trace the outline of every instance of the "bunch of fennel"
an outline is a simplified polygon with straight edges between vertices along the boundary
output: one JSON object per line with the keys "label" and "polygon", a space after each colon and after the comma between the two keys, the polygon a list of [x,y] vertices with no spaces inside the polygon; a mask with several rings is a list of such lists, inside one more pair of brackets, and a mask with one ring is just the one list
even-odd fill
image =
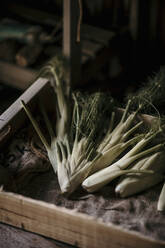
{"label": "bunch of fennel", "polygon": [[[164,112],[165,96],[164,98],[165,92],[165,67],[161,66],[160,70],[151,77],[149,77],[148,82],[141,86],[139,90],[134,95],[135,100],[134,102],[133,109],[136,108],[139,101],[143,102],[143,109],[145,113],[152,115],[156,115],[159,120],[158,124],[161,125],[164,121]],[[161,159],[165,154],[160,154],[150,155],[149,161],[145,161],[147,162],[140,168],[151,168],[154,172],[154,174],[149,176],[144,176],[141,174],[135,174],[130,175],[124,179],[118,184],[116,188],[116,192],[120,194],[122,197],[131,195],[134,193],[138,193],[163,181],[164,181],[164,176],[165,170],[164,161]],[[158,211],[165,211],[165,183],[161,191],[158,201],[157,208]]]}
{"label": "bunch of fennel", "polygon": [[146,145],[148,145],[151,140],[155,138],[159,131],[158,132],[146,135],[131,149],[119,159],[116,161],[112,163],[107,167],[93,174],[85,179],[82,185],[84,189],[85,189],[89,192],[94,192],[98,190],[102,187],[118,177],[122,176],[121,175],[135,172],[140,173],[149,173],[153,174],[153,171],[147,170],[141,170],[134,168],[128,169],[127,171],[127,168],[138,160],[148,155],[148,154],[152,154],[161,150],[164,148],[164,144],[158,144],[145,150],[143,150]]}
{"label": "bunch of fennel", "polygon": [[65,76],[65,64],[62,57],[56,57],[47,64],[41,71],[40,76],[49,78],[51,83],[52,83],[55,94],[56,104],[55,110],[56,116],[56,124],[54,128],[42,104],[41,109],[51,140],[50,144],[49,144],[27,105],[22,100],[22,105],[33,125],[47,151],[48,157],[58,178],[59,183],[62,193],[70,194],[77,188],[90,173],[92,169],[94,162],[98,159],[100,155],[97,150],[108,129],[113,105],[113,101],[111,97],[102,93],[94,93],[90,95],[83,95],[79,93],[72,93],[68,88],[64,80]]}
{"label": "bunch of fennel", "polygon": [[[102,169],[112,164],[124,151],[130,147],[130,145],[134,145],[143,138],[143,141],[139,143],[138,148],[139,146],[141,150],[147,144],[149,140],[154,139],[155,135],[154,134],[161,132],[161,118],[159,113],[157,109],[154,105],[155,102],[160,104],[164,103],[165,85],[165,68],[161,68],[159,72],[153,77],[149,79],[145,87],[141,87],[139,91],[132,95],[127,97],[127,103],[125,109],[121,118],[118,124],[114,127],[115,112],[112,113],[111,117],[110,126],[108,131],[103,140],[100,144],[97,151],[101,154],[100,158],[96,161],[91,172],[93,173]],[[153,114],[155,112],[158,119],[152,119],[152,125],[154,128],[154,130],[147,130],[149,129],[144,130],[146,134],[144,140],[143,135],[137,135],[133,138],[131,134],[137,133],[140,127],[145,127],[143,119],[138,122],[134,122],[137,117],[138,113]],[[83,185],[86,189],[85,183]],[[146,135],[148,131],[149,135]],[[149,136],[150,135],[152,136],[148,139]],[[141,143],[143,144],[141,147]]]}
{"label": "bunch of fennel", "polygon": [[[64,82],[65,74],[64,76],[65,68],[62,58],[56,57],[45,66],[41,72],[42,77],[48,76],[52,84],[55,92],[56,106],[55,110],[57,119],[55,128],[53,128],[51,123],[43,106],[41,107],[42,113],[48,129],[51,139],[51,144],[49,144],[27,106],[22,102],[24,108],[46,149],[51,163],[57,176],[62,193],[72,193],[81,184],[87,190],[92,192],[97,190],[114,179],[124,174],[135,172],[152,175],[153,171],[144,169],[139,171],[139,170],[128,167],[138,160],[163,148],[163,144],[159,144],[142,151],[161,131],[159,123],[154,130],[150,130],[148,135],[138,134],[134,137],[133,134],[138,131],[139,127],[143,126],[143,121],[135,122],[138,112],[146,105],[146,101],[141,101],[141,98],[135,97],[129,99],[124,112],[118,124],[115,126],[115,112],[113,106],[113,102],[112,98],[102,93],[95,93],[91,95],[73,94]],[[130,107],[138,101],[138,105],[133,113],[129,113]]]}
{"label": "bunch of fennel", "polygon": [[[139,140],[133,148],[128,151],[123,156],[116,160],[108,161],[108,158],[106,162],[105,169],[100,167],[99,171],[86,178],[82,184],[83,188],[90,192],[94,192],[98,190],[105,185],[109,183],[116,178],[124,174],[131,174],[136,173],[140,174],[140,178],[144,178],[150,180],[150,186],[151,186],[163,180],[163,176],[161,171],[155,173],[153,168],[146,165],[140,169],[135,166],[136,162],[142,158],[164,149],[164,136],[161,136],[159,143],[148,148],[144,150],[145,147],[149,145],[151,141],[155,140],[156,136],[163,134],[162,123],[162,119],[158,110],[153,104],[154,101],[158,101],[159,98],[161,103],[164,101],[161,93],[165,92],[165,70],[161,68],[160,72],[153,78],[148,82],[147,86],[143,87],[140,91],[130,97],[129,98],[124,114],[119,123],[112,131],[105,141],[101,146],[101,148],[103,144],[103,150],[106,146],[113,146],[114,150],[115,144],[119,145],[124,139],[129,137],[129,132],[135,131],[140,125],[145,123],[140,122],[134,126],[126,132],[125,128],[130,121],[132,125],[132,122],[136,116],[140,111],[145,110],[146,115],[150,111],[154,109],[154,112],[156,112],[158,118],[153,120],[150,130],[145,130],[146,134],[142,137],[139,136]],[[129,108],[134,111],[133,114],[127,115]],[[119,193],[119,188],[122,188],[118,186],[115,192]],[[133,190],[136,192],[140,191],[138,187]],[[154,174],[152,175],[146,175],[148,174]],[[143,187],[147,188],[147,185]]]}

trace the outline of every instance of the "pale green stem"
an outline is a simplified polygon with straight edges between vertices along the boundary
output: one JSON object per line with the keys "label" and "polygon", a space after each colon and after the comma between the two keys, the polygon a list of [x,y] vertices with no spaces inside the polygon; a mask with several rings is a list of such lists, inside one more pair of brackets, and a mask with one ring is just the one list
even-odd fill
{"label": "pale green stem", "polygon": [[110,165],[120,154],[124,151],[125,147],[123,144],[124,143],[120,143],[118,144],[113,147],[112,147],[105,152],[99,156],[98,160],[92,162],[91,168],[92,167],[90,175],[91,174],[92,174]]}
{"label": "pale green stem", "polygon": [[77,145],[78,141],[78,137],[79,127],[80,120],[79,111],[78,103],[76,98],[74,94],[73,97],[74,95],[75,107],[76,122],[75,125],[76,123],[76,131],[74,144]]}
{"label": "pale green stem", "polygon": [[24,109],[32,124],[37,133],[41,140],[47,150],[51,149],[50,148],[50,146],[47,141],[40,128],[38,124],[34,118],[33,117],[28,107],[24,102],[25,101],[21,100],[22,105]]}
{"label": "pale green stem", "polygon": [[[126,156],[122,157],[118,162],[117,160],[117,164],[120,164],[120,169],[124,169],[128,167],[127,166],[134,161],[148,155],[149,154],[153,154],[151,153],[157,152],[163,148],[165,146],[162,144],[157,144],[159,145],[155,145],[155,146],[148,149],[144,151],[134,155],[129,155],[131,156],[126,158]],[[124,161],[124,163],[120,163],[120,161]],[[127,158],[128,160],[128,165],[127,163]]]}
{"label": "pale green stem", "polygon": [[108,131],[108,133],[111,133],[114,125],[115,113],[116,112],[112,112],[111,116],[110,123]]}
{"label": "pale green stem", "polygon": [[142,127],[143,121],[141,121],[138,123],[123,135],[122,141],[128,140],[127,139],[132,133],[134,133],[141,125]]}
{"label": "pale green stem", "polygon": [[62,90],[60,81],[54,69],[55,68],[51,68],[51,71],[55,79],[56,83],[56,87],[54,86],[55,91],[56,91],[58,102],[60,112],[62,115],[63,110],[66,106],[66,103],[64,95]]}
{"label": "pale green stem", "polygon": [[109,143],[112,136],[112,133],[109,134],[109,132],[104,138],[103,140],[99,146],[97,150],[98,152],[102,153],[105,148],[106,150],[106,147]]}
{"label": "pale green stem", "polygon": [[129,115],[125,122],[124,121],[126,128],[127,129],[128,129],[135,119],[135,118],[137,115],[140,109],[140,106],[136,111]]}
{"label": "pale green stem", "polygon": [[60,142],[56,142],[56,149],[55,149],[57,157],[58,165],[62,162],[62,154],[61,149],[59,143]]}
{"label": "pale green stem", "polygon": [[52,66],[50,70],[51,71],[54,77],[56,82],[56,87],[54,84],[54,89],[56,93],[58,105],[61,119],[60,118],[60,123],[57,123],[57,130],[58,136],[62,137],[67,131],[68,119],[68,106],[63,92],[61,83],[54,68]]}
{"label": "pale green stem", "polygon": [[124,122],[126,117],[128,113],[129,108],[130,106],[131,100],[128,100],[126,107],[123,114],[120,122],[124,123],[122,122]]}
{"label": "pale green stem", "polygon": [[135,117],[137,112],[134,113],[130,115],[129,116],[126,120],[125,122],[120,121],[120,122],[116,127],[111,134],[111,138],[109,142],[111,143],[111,146],[113,146],[119,142],[121,142],[124,134],[129,128],[133,121]]}
{"label": "pale green stem", "polygon": [[125,158],[127,158],[136,154],[146,146],[159,132],[159,131],[151,135],[147,138],[147,137],[144,138],[135,145],[124,157]]}
{"label": "pale green stem", "polygon": [[68,155],[67,153],[67,149],[65,145],[60,141],[58,143],[61,151],[62,157],[62,161],[67,159]]}
{"label": "pale green stem", "polygon": [[72,155],[71,154],[71,150],[70,145],[67,137],[66,140],[66,144],[68,156]]}
{"label": "pale green stem", "polygon": [[89,138],[87,138],[86,146],[85,155],[84,153],[85,157],[87,157],[90,151],[93,147],[94,145],[92,141],[91,142]]}
{"label": "pale green stem", "polygon": [[138,136],[129,140],[125,143],[120,143],[112,147],[111,146],[106,150],[103,151],[103,152],[97,161],[95,159],[94,163],[95,163],[93,166],[92,172],[95,172],[108,166],[123,152],[131,145],[135,143],[139,138],[139,136]]}

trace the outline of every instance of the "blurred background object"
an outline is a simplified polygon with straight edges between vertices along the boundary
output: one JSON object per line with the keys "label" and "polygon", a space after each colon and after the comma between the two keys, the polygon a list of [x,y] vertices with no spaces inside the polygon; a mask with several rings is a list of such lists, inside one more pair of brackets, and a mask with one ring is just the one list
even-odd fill
{"label": "blurred background object", "polygon": [[[145,80],[160,68],[160,66],[165,64],[164,58],[165,46],[165,41],[164,16],[165,4],[163,0],[93,0],[82,0],[82,9],[81,46],[81,61],[82,71],[80,80],[77,81],[76,87],[84,91],[109,90],[113,96],[122,101],[123,98],[128,92],[137,90]],[[65,15],[63,5],[65,1],[57,0],[41,0],[40,2],[28,0],[23,1],[19,0],[12,1],[6,0],[0,11],[1,15],[0,22],[0,77],[1,87],[0,94],[3,94],[3,89],[13,91],[13,97],[15,91],[21,94],[34,80],[39,70],[46,61],[61,51],[68,41],[64,37],[63,26]],[[74,22],[74,27],[78,24]]]}

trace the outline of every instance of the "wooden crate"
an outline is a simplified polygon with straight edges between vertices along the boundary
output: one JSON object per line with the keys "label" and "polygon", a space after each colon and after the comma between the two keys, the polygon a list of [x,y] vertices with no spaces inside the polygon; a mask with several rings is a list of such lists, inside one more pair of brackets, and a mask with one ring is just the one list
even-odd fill
{"label": "wooden crate", "polygon": [[[70,210],[62,207],[58,207],[52,204],[29,198],[10,192],[4,192],[3,189],[0,193],[0,221],[7,224],[32,232],[77,246],[78,247],[97,248],[104,247],[119,248],[124,247],[133,248],[137,247],[146,248],[151,248],[165,247],[165,242],[161,241],[157,241],[133,231],[128,231],[113,224],[105,224],[99,219],[94,218],[86,214],[81,214],[74,210]],[[35,108],[36,102],[38,97],[44,97],[44,100],[50,99],[51,93],[49,81],[45,79],[39,79],[29,87],[21,97],[6,110],[0,117],[0,133],[7,127],[10,126],[11,130],[10,134],[4,138],[0,145],[3,145],[9,138],[11,139],[13,134],[18,130],[19,130],[24,123],[26,118],[21,106],[20,100],[24,100],[31,108]]]}

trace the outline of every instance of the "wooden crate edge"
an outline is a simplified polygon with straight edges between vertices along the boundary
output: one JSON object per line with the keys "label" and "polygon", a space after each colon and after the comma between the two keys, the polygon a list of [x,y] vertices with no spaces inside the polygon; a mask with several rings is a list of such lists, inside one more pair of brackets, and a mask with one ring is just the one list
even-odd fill
{"label": "wooden crate edge", "polygon": [[108,247],[111,245],[112,248],[126,247],[133,248],[137,247],[137,243],[141,248],[146,248],[153,247],[151,248],[165,247],[165,242],[161,241],[156,241],[140,234],[136,232],[131,231],[127,231],[119,227],[112,224],[108,225],[102,222],[98,219],[94,219],[86,214],[79,213],[74,210],[70,210],[63,207],[59,207],[52,204],[22,196],[14,193],[6,192],[1,191],[0,194],[0,221],[7,224],[21,228],[25,230],[33,232],[39,234],[71,244],[80,247],[93,247],[91,248]]}

